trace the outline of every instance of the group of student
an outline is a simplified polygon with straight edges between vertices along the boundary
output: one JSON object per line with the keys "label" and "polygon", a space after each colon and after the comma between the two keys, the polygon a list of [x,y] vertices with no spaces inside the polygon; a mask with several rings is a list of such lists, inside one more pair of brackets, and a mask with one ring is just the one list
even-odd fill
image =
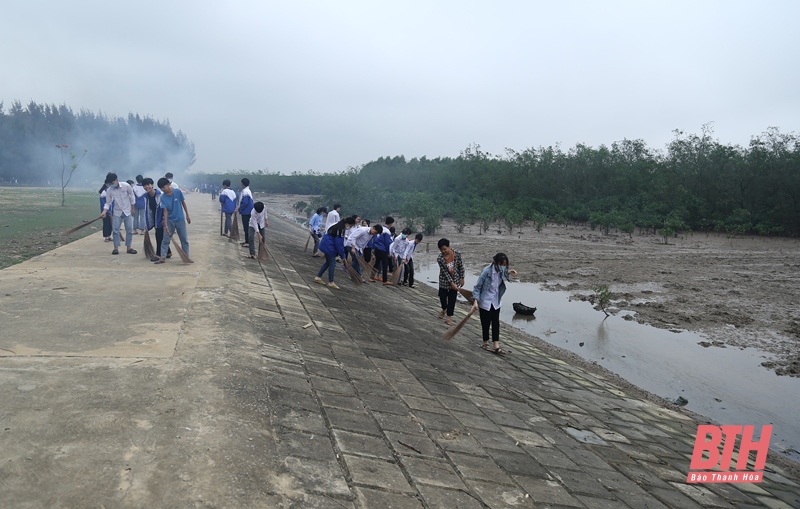
{"label": "group of student", "polygon": [[169,244],[172,235],[177,233],[183,250],[188,256],[189,250],[187,226],[191,221],[183,193],[174,181],[172,173],[167,173],[155,183],[152,178],[146,178],[141,175],[136,175],[136,181],[120,181],[115,173],[109,171],[99,192],[104,241],[113,242],[112,255],[118,255],[121,242],[121,228],[124,223],[126,254],[138,254],[132,245],[134,233],[144,235],[148,230],[155,229],[157,253],[149,260],[157,264],[163,264],[171,255]]}
{"label": "group of student", "polygon": [[[341,205],[336,203],[330,212],[324,207],[319,207],[309,221],[309,234],[315,243],[311,257],[325,256],[325,260],[314,278],[315,282],[336,289],[340,287],[334,282],[337,263],[349,264],[363,282],[380,282],[384,285],[393,285],[388,276],[390,271],[402,270],[402,280],[397,279],[400,284],[414,289],[414,274],[413,257],[417,246],[424,238],[420,232],[410,239],[411,229],[405,228],[399,235],[395,235],[394,219],[388,215],[382,224],[371,224],[370,220],[362,218],[357,214],[341,219]],[[326,283],[322,277],[327,270],[328,275]],[[369,270],[370,274],[365,274],[364,269]],[[374,264],[369,264],[374,257]]]}
{"label": "group of student", "polygon": [[269,226],[267,211],[263,202],[255,202],[250,187],[250,182],[248,178],[241,178],[241,189],[239,196],[231,187],[231,182],[228,178],[222,181],[222,190],[219,194],[219,201],[221,205],[221,210],[224,215],[224,227],[223,236],[230,237],[232,230],[233,214],[240,214],[244,236],[244,241],[240,246],[249,248],[249,258],[256,259],[257,242],[264,242],[265,228]]}

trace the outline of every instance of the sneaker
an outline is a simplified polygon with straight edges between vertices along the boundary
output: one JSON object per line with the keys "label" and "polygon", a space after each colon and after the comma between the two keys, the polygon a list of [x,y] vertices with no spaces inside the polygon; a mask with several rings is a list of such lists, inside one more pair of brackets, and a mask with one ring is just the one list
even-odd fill
{"label": "sneaker", "polygon": [[326,286],[332,289],[340,289],[340,287],[334,282],[329,282]]}

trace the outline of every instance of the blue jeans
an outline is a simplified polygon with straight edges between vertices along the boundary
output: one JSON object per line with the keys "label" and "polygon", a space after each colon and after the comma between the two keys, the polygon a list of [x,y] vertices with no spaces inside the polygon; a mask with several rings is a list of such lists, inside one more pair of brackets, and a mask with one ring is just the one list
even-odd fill
{"label": "blue jeans", "polygon": [[133,218],[131,215],[123,216],[118,216],[114,215],[112,219],[113,243],[115,248],[118,248],[120,244],[120,229],[122,224],[124,223],[126,232],[125,243],[126,247],[130,248],[132,244],[132,238]]}
{"label": "blue jeans", "polygon": [[[250,241],[249,246],[250,256],[256,256],[256,247],[259,242],[256,230],[252,227],[249,227],[248,229]],[[265,229],[259,229],[259,232],[263,238],[265,234]]]}
{"label": "blue jeans", "polygon": [[336,266],[335,255],[331,255],[323,253],[326,259],[324,263],[318,272],[317,277],[322,277],[326,269],[328,270],[328,276],[329,282],[334,282],[334,275]]}
{"label": "blue jeans", "polygon": [[142,230],[146,230],[146,209],[142,208],[143,209],[135,209],[135,213],[133,216],[133,229]]}
{"label": "blue jeans", "polygon": [[165,259],[169,248],[172,233],[173,236],[176,232],[177,233],[181,242],[181,246],[184,252],[188,255],[189,253],[189,244],[187,234],[186,222],[184,221],[174,222],[168,221],[168,233],[165,229],[161,245],[161,250],[160,257]]}

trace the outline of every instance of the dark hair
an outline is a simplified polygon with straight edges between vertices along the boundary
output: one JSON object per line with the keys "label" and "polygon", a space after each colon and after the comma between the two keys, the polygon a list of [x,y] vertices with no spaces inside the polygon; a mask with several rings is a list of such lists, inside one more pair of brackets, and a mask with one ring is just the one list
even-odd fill
{"label": "dark hair", "polygon": [[169,179],[165,177],[163,177],[158,180],[157,185],[158,189],[162,189],[166,186],[170,185]]}
{"label": "dark hair", "polygon": [[323,206],[322,208],[321,206],[319,210],[323,211],[322,212],[327,214],[328,210],[327,207]]}
{"label": "dark hair", "polygon": [[383,228],[382,225],[378,224],[375,225],[370,228],[374,228],[376,232],[376,234],[380,234],[383,232]]}
{"label": "dark hair", "polygon": [[352,217],[348,217],[343,220],[345,224],[354,225],[355,225],[355,218],[351,216]]}
{"label": "dark hair", "polygon": [[135,184],[133,180],[127,180],[126,182],[130,185],[134,185]]}
{"label": "dark hair", "polygon": [[388,225],[392,225],[395,221],[393,217],[391,216],[387,216],[385,219],[385,224]]}
{"label": "dark hair", "polygon": [[339,203],[335,203],[332,208],[334,210],[339,209],[337,208],[341,208],[341,205]]}
{"label": "dark hair", "polygon": [[246,178],[242,178],[241,181],[242,185],[247,186],[249,186],[250,182],[248,178],[244,177]]}
{"label": "dark hair", "polygon": [[371,221],[368,219],[363,219],[364,223],[365,221],[368,226],[370,226],[371,225]]}
{"label": "dark hair", "polygon": [[224,179],[222,183],[223,186],[230,187],[231,183],[232,182],[228,179]]}
{"label": "dark hair", "polygon": [[259,201],[254,204],[254,208],[257,212],[261,213],[264,209],[264,203]]}
{"label": "dark hair", "polygon": [[141,185],[146,185],[150,184],[150,185],[154,184],[154,183],[153,179],[148,177],[149,178],[143,178],[141,182],[143,184]]}
{"label": "dark hair", "polygon": [[355,223],[355,220],[359,217],[358,214],[354,214],[348,217],[354,218],[353,219]]}
{"label": "dark hair", "polygon": [[407,227],[401,231],[402,234],[409,235],[411,234],[411,229]]}
{"label": "dark hair", "polygon": [[499,252],[493,258],[493,263],[495,267],[495,270],[499,270],[499,266],[504,262],[507,264],[509,263],[507,255],[505,253]]}
{"label": "dark hair", "polygon": [[439,240],[437,244],[439,250],[441,250],[442,247],[445,246],[449,247],[450,246],[450,242],[448,239],[444,238],[443,238]]}
{"label": "dark hair", "polygon": [[320,214],[323,211],[324,207],[320,207],[316,209],[316,214]]}
{"label": "dark hair", "polygon": [[107,184],[104,183],[101,187],[98,192],[100,194],[107,189]]}
{"label": "dark hair", "polygon": [[112,183],[116,180],[118,180],[118,176],[114,173],[113,172],[109,172],[106,177],[105,179],[105,183],[107,184],[111,184]]}
{"label": "dark hair", "polygon": [[347,217],[334,224],[327,230],[327,234],[333,236],[344,236],[345,230],[345,225],[348,224],[352,225],[355,224],[355,220],[351,217]]}
{"label": "dark hair", "polygon": [[140,183],[140,185],[143,181],[143,176],[141,175],[137,175],[135,178],[137,183]]}
{"label": "dark hair", "polygon": [[173,174],[171,172],[167,172],[165,175],[165,178],[170,179],[174,178],[173,177]]}
{"label": "dark hair", "polygon": [[415,239],[421,241],[423,240],[423,235],[422,233],[418,233],[417,235],[416,233]]}

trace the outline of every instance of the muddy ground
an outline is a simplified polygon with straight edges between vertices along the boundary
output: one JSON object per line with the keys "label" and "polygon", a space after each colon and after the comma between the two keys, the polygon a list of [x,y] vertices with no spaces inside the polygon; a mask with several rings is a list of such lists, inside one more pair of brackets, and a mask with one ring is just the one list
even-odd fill
{"label": "muddy ground", "polygon": [[[432,251],[438,238],[447,237],[469,265],[476,266],[489,262],[498,250],[507,254],[521,281],[538,283],[545,289],[570,291],[576,299],[594,299],[594,286],[607,285],[612,293],[612,309],[634,311],[632,319],[658,328],[690,330],[704,334],[709,339],[700,344],[712,348],[756,348],[775,356],[762,364],[780,375],[800,376],[800,239],[736,237],[713,233],[682,234],[665,244],[660,236],[644,233],[625,234],[612,232],[608,235],[585,226],[547,226],[539,233],[529,224],[511,233],[499,223],[480,235],[478,225],[466,226],[461,234],[451,221],[446,220],[433,238],[426,238]],[[308,197],[273,195],[267,198],[268,208],[292,214],[291,204]]]}

